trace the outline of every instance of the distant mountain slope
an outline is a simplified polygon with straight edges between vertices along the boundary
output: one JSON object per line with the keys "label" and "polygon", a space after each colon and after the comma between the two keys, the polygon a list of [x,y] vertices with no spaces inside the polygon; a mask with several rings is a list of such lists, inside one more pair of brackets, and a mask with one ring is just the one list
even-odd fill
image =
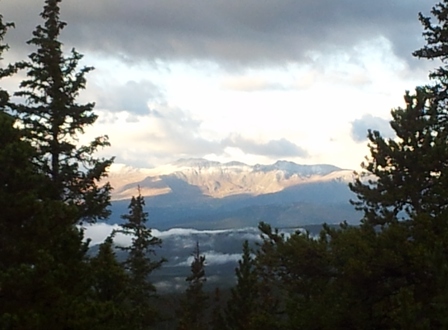
{"label": "distant mountain slope", "polygon": [[[335,180],[350,182],[353,178],[352,171],[344,170],[332,165],[300,165],[286,161],[279,161],[271,165],[258,165],[251,166],[238,162],[221,163],[202,159],[182,159],[170,165],[149,170],[141,170],[122,167],[117,171],[112,171],[110,178],[115,189],[112,195],[113,199],[128,199],[135,194],[135,188],[139,185],[144,196],[154,196],[173,193],[178,194],[190,193],[192,186],[197,187],[197,193],[215,198],[221,198],[234,195],[247,194],[257,196],[281,191],[287,188],[314,182],[326,182]],[[129,175],[135,180],[129,182]]]}
{"label": "distant mountain slope", "polygon": [[301,165],[286,161],[279,161],[270,165],[256,165],[252,166],[238,162],[221,163],[200,159],[182,159],[169,165],[153,169],[135,169],[123,166],[113,168],[110,179],[113,189],[112,222],[120,222],[119,215],[127,212],[126,207],[131,196],[137,194],[137,186],[141,187],[151,219],[155,222],[150,226],[162,229],[187,226],[200,229],[232,228],[256,225],[260,221],[266,221],[278,226],[287,226],[320,223],[338,223],[345,220],[351,223],[359,222],[360,216],[348,202],[356,196],[348,189],[348,182],[353,181],[353,171],[344,170],[332,165]]}

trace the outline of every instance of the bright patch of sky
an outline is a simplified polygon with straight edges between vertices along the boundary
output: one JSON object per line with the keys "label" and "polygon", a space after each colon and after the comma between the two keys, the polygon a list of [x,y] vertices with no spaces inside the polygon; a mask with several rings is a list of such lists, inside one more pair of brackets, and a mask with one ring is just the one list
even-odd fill
{"label": "bright patch of sky", "polygon": [[[353,48],[353,53],[341,52],[334,54],[311,54],[307,64],[290,63],[280,67],[253,69],[231,72],[210,63],[188,65],[184,63],[159,62],[155,64],[143,64],[129,65],[116,59],[102,59],[97,56],[86,56],[85,62],[95,65],[96,71],[90,75],[89,87],[93,85],[92,92],[87,91],[82,95],[85,100],[101,98],[97,93],[106,93],[110,89],[132,83],[137,87],[147,83],[152,84],[147,96],[137,94],[133,100],[124,95],[128,106],[134,102],[140,102],[141,109],[133,109],[125,106],[113,112],[99,102],[98,110],[101,114],[99,121],[89,133],[94,135],[105,131],[111,139],[113,153],[117,155],[119,161],[137,166],[154,166],[186,156],[204,157],[212,160],[225,161],[236,160],[248,163],[263,163],[276,161],[272,157],[247,153],[235,146],[222,146],[221,141],[232,135],[240,135],[247,139],[264,143],[273,140],[285,139],[308,151],[306,157],[287,157],[299,163],[329,163],[345,168],[356,168],[368,152],[365,140],[357,141],[352,138],[352,123],[367,114],[389,121],[391,108],[403,105],[403,92],[425,81],[412,76],[405,62],[394,54],[388,41],[383,37],[371,42],[365,42]],[[194,153],[195,146],[176,146],[176,140],[170,141],[175,132],[189,139],[196,137],[198,141],[210,141],[217,149],[198,146],[198,154]],[[167,127],[162,118],[172,116],[178,119],[177,127]],[[182,122],[192,131],[182,133]]]}

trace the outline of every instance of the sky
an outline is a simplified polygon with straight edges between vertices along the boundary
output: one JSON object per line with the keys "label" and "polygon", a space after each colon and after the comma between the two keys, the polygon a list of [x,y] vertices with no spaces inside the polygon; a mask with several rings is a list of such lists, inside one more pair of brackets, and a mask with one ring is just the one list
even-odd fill
{"label": "sky", "polygon": [[[368,153],[366,134],[369,128],[379,130],[386,138],[395,136],[389,126],[391,109],[404,106],[403,93],[428,82],[428,74],[438,63],[414,58],[411,53],[424,45],[423,30],[418,18],[419,11],[428,16],[435,1],[407,0],[380,0],[372,1],[350,0],[197,0],[193,1],[171,0],[62,0],[60,18],[68,23],[60,37],[67,52],[73,47],[84,56],[81,64],[96,67],[87,77],[87,87],[78,98],[79,103],[94,102],[98,120],[80,140],[85,143],[97,136],[107,134],[112,146],[97,153],[102,157],[114,156],[116,163],[149,168],[169,163],[181,158],[199,157],[224,162],[236,160],[250,164],[269,164],[281,159],[303,164],[331,164],[348,169],[357,169]],[[13,21],[16,27],[5,38],[11,49],[4,56],[4,63],[23,59],[35,49],[27,44],[36,25],[42,23],[39,16],[44,0],[0,0],[0,12],[6,21]],[[22,73],[1,83],[13,93],[23,77]]]}

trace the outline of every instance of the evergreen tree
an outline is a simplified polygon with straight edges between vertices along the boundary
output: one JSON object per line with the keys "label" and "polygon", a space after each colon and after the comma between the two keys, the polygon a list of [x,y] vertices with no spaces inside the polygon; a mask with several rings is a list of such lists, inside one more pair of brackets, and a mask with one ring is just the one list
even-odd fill
{"label": "evergreen tree", "polygon": [[[425,16],[421,13],[419,13],[419,17],[424,29],[423,35],[426,41],[426,45],[412,54],[418,58],[431,59],[429,60],[439,59],[443,64],[433,72],[430,73],[430,78],[434,80],[435,85],[433,86],[434,94],[438,96],[438,101],[442,101],[446,100],[446,93],[448,86],[448,69],[446,65],[448,58],[448,51],[447,47],[448,43],[448,37],[447,33],[448,27],[447,21],[448,7],[448,0],[443,0],[432,7],[431,13],[436,20],[435,24],[430,17]],[[447,120],[447,113],[445,110],[440,118],[444,125]]]}
{"label": "evergreen tree", "polygon": [[61,21],[59,16],[61,0],[46,0],[41,16],[45,21],[44,25],[39,25],[33,33],[33,38],[27,42],[38,49],[29,55],[29,61],[17,64],[19,68],[26,70],[28,78],[20,83],[21,90],[15,94],[26,99],[26,104],[19,104],[14,107],[16,115],[20,120],[27,133],[26,137],[36,149],[37,153],[34,161],[44,173],[51,178],[51,184],[46,189],[53,200],[61,200],[76,207],[78,211],[77,221],[93,221],[107,217],[109,213],[106,208],[109,204],[110,188],[108,184],[98,187],[98,181],[106,176],[106,170],[112,160],[99,160],[92,156],[97,149],[108,145],[107,136],[99,137],[86,146],[77,146],[78,135],[84,133],[84,128],[94,123],[97,117],[93,112],[94,103],[82,104],[76,103],[76,97],[86,84],[85,74],[93,69],[89,67],[85,67],[78,71],[77,66],[83,56],[73,49],[68,57],[64,56],[59,36],[66,23]]}
{"label": "evergreen tree", "polygon": [[[8,45],[3,43],[3,41],[8,29],[15,25],[12,23],[8,23],[3,21],[3,17],[0,13],[0,61],[3,61],[2,55],[9,47]],[[0,110],[5,111],[7,107],[9,99],[9,95],[7,91],[3,90],[0,86]],[[0,67],[0,80],[10,75],[15,72],[15,66],[9,65],[5,67]]]}
{"label": "evergreen tree", "polygon": [[148,213],[144,211],[145,202],[139,187],[139,193],[137,197],[133,196],[129,205],[129,214],[123,215],[122,218],[127,221],[121,225],[121,229],[114,232],[132,236],[132,242],[130,246],[120,248],[128,253],[125,263],[125,267],[129,276],[129,285],[128,300],[130,304],[132,312],[129,322],[133,325],[133,329],[146,329],[157,321],[159,317],[156,308],[154,301],[156,289],[149,279],[150,274],[155,270],[161,267],[166,260],[162,258],[154,261],[155,247],[161,246],[162,240],[152,235],[152,230],[147,227]]}
{"label": "evergreen tree", "polygon": [[[327,258],[329,267],[325,289],[313,297],[313,309],[321,315],[320,321],[325,328],[370,329],[425,329],[429,319],[435,316],[429,313],[430,308],[422,308],[422,302],[426,301],[431,295],[425,284],[420,281],[424,279],[423,273],[427,271],[425,258],[421,254],[423,246],[410,239],[412,235],[411,228],[402,222],[393,222],[379,232],[372,226],[365,224],[359,227],[351,227],[344,225],[338,229],[325,228],[321,236],[325,235],[326,246],[328,251]],[[428,297],[422,292],[427,291]],[[314,322],[308,318],[307,322]]]}
{"label": "evergreen tree", "polygon": [[228,329],[226,325],[225,319],[223,313],[221,291],[218,287],[216,289],[215,287],[213,306],[209,328],[215,330],[224,330]]}
{"label": "evergreen tree", "polygon": [[47,198],[45,188],[49,183],[49,178],[41,174],[38,169],[31,161],[34,155],[34,149],[25,141],[21,141],[22,132],[13,127],[15,119],[0,111],[0,164],[2,168],[0,175],[0,250],[0,329],[58,329],[66,327],[81,329],[88,325],[90,319],[85,312],[88,304],[88,294],[90,286],[86,264],[87,243],[83,243],[83,235],[76,227],[72,226],[76,213],[74,208],[60,201],[54,201]]}
{"label": "evergreen tree", "polygon": [[95,318],[97,322],[95,329],[129,329],[128,317],[131,313],[130,306],[127,301],[127,295],[129,288],[129,281],[128,276],[123,266],[117,259],[114,249],[112,237],[107,237],[105,241],[100,245],[98,254],[90,260],[90,265],[93,282],[92,286],[92,298],[96,306]]}
{"label": "evergreen tree", "polygon": [[[82,241],[82,233],[66,223],[73,223],[73,209],[60,202],[47,200],[46,188],[49,183],[48,177],[41,174],[37,166],[32,161],[37,151],[27,142],[23,140],[23,132],[15,128],[15,119],[7,113],[10,109],[9,96],[6,91],[0,89],[0,166],[2,170],[0,176],[0,329],[24,329],[59,328],[70,324],[74,329],[81,316],[76,321],[73,316],[80,311],[79,307],[83,304],[86,297],[84,293],[87,288],[83,279],[83,263],[86,246]],[[0,69],[0,79],[16,71],[13,65],[8,65]],[[0,15],[0,43],[8,29],[13,24],[4,24]],[[0,44],[0,54],[7,49],[6,45]]]}
{"label": "evergreen tree", "polygon": [[237,281],[236,286],[231,291],[231,297],[227,303],[226,314],[226,323],[230,329],[255,329],[254,318],[256,318],[260,312],[259,299],[259,289],[255,261],[252,257],[248,241],[246,240],[243,245],[243,250],[242,259],[238,261],[238,266],[235,270]]}
{"label": "evergreen tree", "polygon": [[[377,260],[381,260],[382,264],[376,266],[370,275],[384,271],[376,278],[371,276],[365,281],[373,286],[380,277],[388,285],[375,289],[377,300],[378,292],[382,292],[381,297],[374,305],[374,312],[388,320],[388,325],[397,328],[445,328],[448,320],[441,311],[447,309],[448,293],[446,285],[447,273],[448,247],[447,242],[448,224],[446,220],[448,205],[448,158],[447,93],[448,74],[446,63],[448,56],[448,1],[443,1],[433,6],[432,13],[437,22],[433,24],[431,19],[420,14],[420,18],[425,30],[424,34],[427,45],[413,54],[418,57],[429,59],[440,59],[443,65],[429,75],[433,84],[417,88],[415,94],[406,93],[405,97],[406,107],[393,110],[391,126],[397,134],[397,139],[384,139],[379,132],[369,130],[370,150],[371,156],[363,166],[368,174],[373,174],[373,179],[365,183],[359,178],[350,186],[359,198],[354,203],[358,209],[363,210],[365,214],[363,227],[382,225],[380,232],[376,233],[372,242]],[[378,257],[378,253],[383,253],[383,257]]]}
{"label": "evergreen tree", "polygon": [[363,167],[369,173],[374,175],[375,179],[365,183],[359,178],[350,188],[358,195],[357,208],[365,211],[365,221],[382,224],[397,220],[399,217],[407,219],[416,218],[422,213],[434,217],[448,209],[447,189],[448,183],[448,168],[446,160],[448,155],[448,128],[447,105],[448,71],[446,65],[448,58],[448,1],[444,0],[433,7],[431,12],[438,22],[433,24],[430,18],[420,14],[420,19],[425,30],[424,34],[427,44],[413,55],[421,58],[441,60],[442,66],[430,74],[434,84],[423,87],[418,87],[414,95],[405,94],[406,109],[399,108],[392,111],[393,120],[390,124],[397,134],[397,139],[384,139],[379,132],[369,130],[370,150],[371,156]]}
{"label": "evergreen tree", "polygon": [[[0,71],[0,78],[14,72],[16,67],[29,68],[28,75],[36,78],[34,86],[31,80],[26,81],[21,85],[29,87],[28,99],[30,106],[10,104],[7,92],[0,90],[0,179],[0,277],[0,329],[80,329],[93,328],[92,312],[95,308],[90,296],[91,284],[87,260],[88,242],[84,242],[83,232],[73,225],[80,220],[83,207],[79,207],[80,199],[67,197],[76,182],[81,185],[80,175],[64,187],[60,186],[60,196],[55,195],[55,179],[44,165],[45,161],[44,140],[51,141],[51,133],[43,129],[45,122],[60,121],[52,115],[57,112],[56,105],[60,102],[42,87],[53,85],[56,78],[50,53],[54,54],[56,40],[42,40],[38,52],[31,57],[41,62],[5,66]],[[53,28],[49,12],[57,8],[57,2],[50,1],[45,8],[43,16],[48,19],[46,28],[37,27],[36,40]],[[50,113],[39,112],[45,108],[43,100],[54,100]],[[0,42],[10,24],[3,24],[0,18]],[[74,71],[64,70],[59,78],[70,80],[70,75]],[[72,98],[75,86],[74,84],[71,92],[67,86],[58,86]],[[73,170],[78,168],[74,161],[66,159],[66,153],[63,157]],[[11,108],[15,111],[15,117],[21,119],[18,126],[14,118],[6,113],[12,113]],[[39,129],[31,129],[31,118],[36,120],[35,124],[41,125]],[[30,110],[33,103],[35,112],[28,115],[20,110]],[[87,156],[83,151],[74,149],[71,151],[83,157]],[[1,44],[0,51],[6,50],[6,46]],[[72,124],[72,131],[76,131],[76,124]],[[87,192],[86,198],[95,196]],[[61,105],[59,109],[61,115],[64,111]],[[57,143],[53,142],[48,143],[54,147]],[[35,87],[34,99],[31,91]],[[102,208],[99,202],[95,207]],[[82,188],[91,189],[83,184]],[[64,133],[58,132],[59,138]],[[108,191],[107,185],[103,191]]]}
{"label": "evergreen tree", "polygon": [[205,320],[206,310],[207,308],[206,303],[208,299],[207,295],[203,292],[203,285],[206,280],[205,271],[205,256],[200,254],[199,243],[197,240],[195,249],[192,255],[193,256],[193,260],[191,264],[191,274],[186,279],[188,286],[185,293],[185,297],[181,302],[181,308],[179,312],[179,321],[178,330],[201,330],[207,328]]}
{"label": "evergreen tree", "polygon": [[[326,246],[326,241],[316,240],[307,233],[297,232],[288,237],[281,233],[277,229],[273,230],[267,223],[260,223],[259,228],[261,232],[262,241],[257,252],[255,261],[259,284],[258,295],[259,308],[255,318],[256,326],[274,329],[295,329],[308,328],[312,323],[308,320],[315,320],[319,313],[317,308],[312,307],[315,295],[326,287],[326,281],[329,276],[328,271],[331,267],[328,261]],[[317,328],[313,325],[310,329]]]}
{"label": "evergreen tree", "polygon": [[406,109],[399,108],[392,111],[393,118],[391,125],[397,135],[397,139],[384,139],[378,131],[368,131],[368,137],[370,141],[369,147],[371,155],[367,162],[362,165],[367,174],[375,177],[365,182],[363,176],[359,176],[354,183],[350,185],[351,190],[357,194],[358,200],[353,202],[358,210],[363,210],[365,214],[364,221],[374,224],[384,224],[403,219],[409,219],[424,214],[435,216],[448,207],[448,201],[446,197],[448,180],[448,167],[445,162],[448,157],[447,137],[448,131],[440,129],[438,118],[439,110],[439,105],[435,102],[433,94],[429,88],[419,87],[414,95],[406,93],[405,97]]}
{"label": "evergreen tree", "polygon": [[[25,195],[25,187],[24,182],[28,181],[31,182],[35,181],[35,169],[31,166],[30,161],[33,155],[33,150],[30,145],[21,141],[22,135],[18,130],[13,127],[15,122],[13,117],[7,114],[9,103],[9,93],[0,87],[0,163],[2,170],[0,173],[0,205],[2,212],[0,219],[0,253],[2,256],[0,263],[1,269],[6,269],[9,261],[7,259],[13,260],[16,256],[14,253],[15,239],[22,224],[18,221],[14,219],[17,215],[19,209],[29,218],[33,212],[32,207],[26,208],[28,199],[32,200],[32,198],[27,196],[22,200],[20,197]],[[1,14],[0,17],[0,61],[3,60],[2,53],[8,49],[8,45],[3,44],[4,37],[12,23],[5,23]],[[9,76],[12,72],[1,65],[0,70],[0,79]],[[17,166],[19,164],[24,166]]]}
{"label": "evergreen tree", "polygon": [[256,258],[259,275],[260,286],[258,299],[260,306],[254,321],[258,322],[256,328],[283,329],[410,329],[443,328],[443,312],[446,295],[437,293],[443,286],[432,284],[431,278],[443,282],[446,277],[446,268],[439,270],[433,263],[430,251],[418,235],[423,236],[430,233],[421,233],[420,228],[414,228],[400,222],[393,222],[379,232],[369,225],[353,227],[343,224],[339,229],[331,229],[325,226],[319,237],[311,237],[308,233],[296,232],[288,236],[281,235],[263,223],[261,227],[264,237]]}

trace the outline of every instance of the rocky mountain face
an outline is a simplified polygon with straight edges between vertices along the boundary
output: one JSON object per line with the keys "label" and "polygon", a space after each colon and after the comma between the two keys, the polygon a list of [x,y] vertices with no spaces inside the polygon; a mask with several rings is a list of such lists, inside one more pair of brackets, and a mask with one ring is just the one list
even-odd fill
{"label": "rocky mountain face", "polygon": [[230,228],[256,225],[260,221],[266,221],[274,224],[290,226],[325,222],[334,223],[346,220],[353,223],[359,220],[359,216],[349,204],[349,200],[355,197],[348,188],[348,183],[353,180],[353,171],[341,169],[332,165],[301,165],[286,161],[279,161],[270,165],[256,165],[252,166],[238,162],[221,163],[200,159],[182,159],[169,165],[152,169],[137,169],[125,166],[113,166],[109,180],[114,188],[112,195],[114,201],[112,206],[113,220],[118,221],[117,214],[127,213],[125,207],[132,195],[136,195],[138,186],[145,197],[149,212],[160,224],[155,228],[169,228],[174,226],[203,228]]}
{"label": "rocky mountain face", "polygon": [[344,170],[332,165],[301,165],[286,161],[278,161],[271,165],[258,165],[251,166],[238,162],[221,163],[200,159],[182,159],[170,165],[153,169],[137,169],[121,166],[111,173],[110,179],[114,189],[112,196],[114,200],[128,199],[136,193],[136,187],[140,186],[143,196],[154,196],[172,193],[179,193],[178,189],[183,189],[182,184],[175,185],[175,181],[181,181],[188,185],[196,187],[205,196],[216,198],[222,198],[235,195],[246,194],[254,196],[279,192],[287,188],[310,183],[334,181],[349,182],[353,180],[353,170]]}

